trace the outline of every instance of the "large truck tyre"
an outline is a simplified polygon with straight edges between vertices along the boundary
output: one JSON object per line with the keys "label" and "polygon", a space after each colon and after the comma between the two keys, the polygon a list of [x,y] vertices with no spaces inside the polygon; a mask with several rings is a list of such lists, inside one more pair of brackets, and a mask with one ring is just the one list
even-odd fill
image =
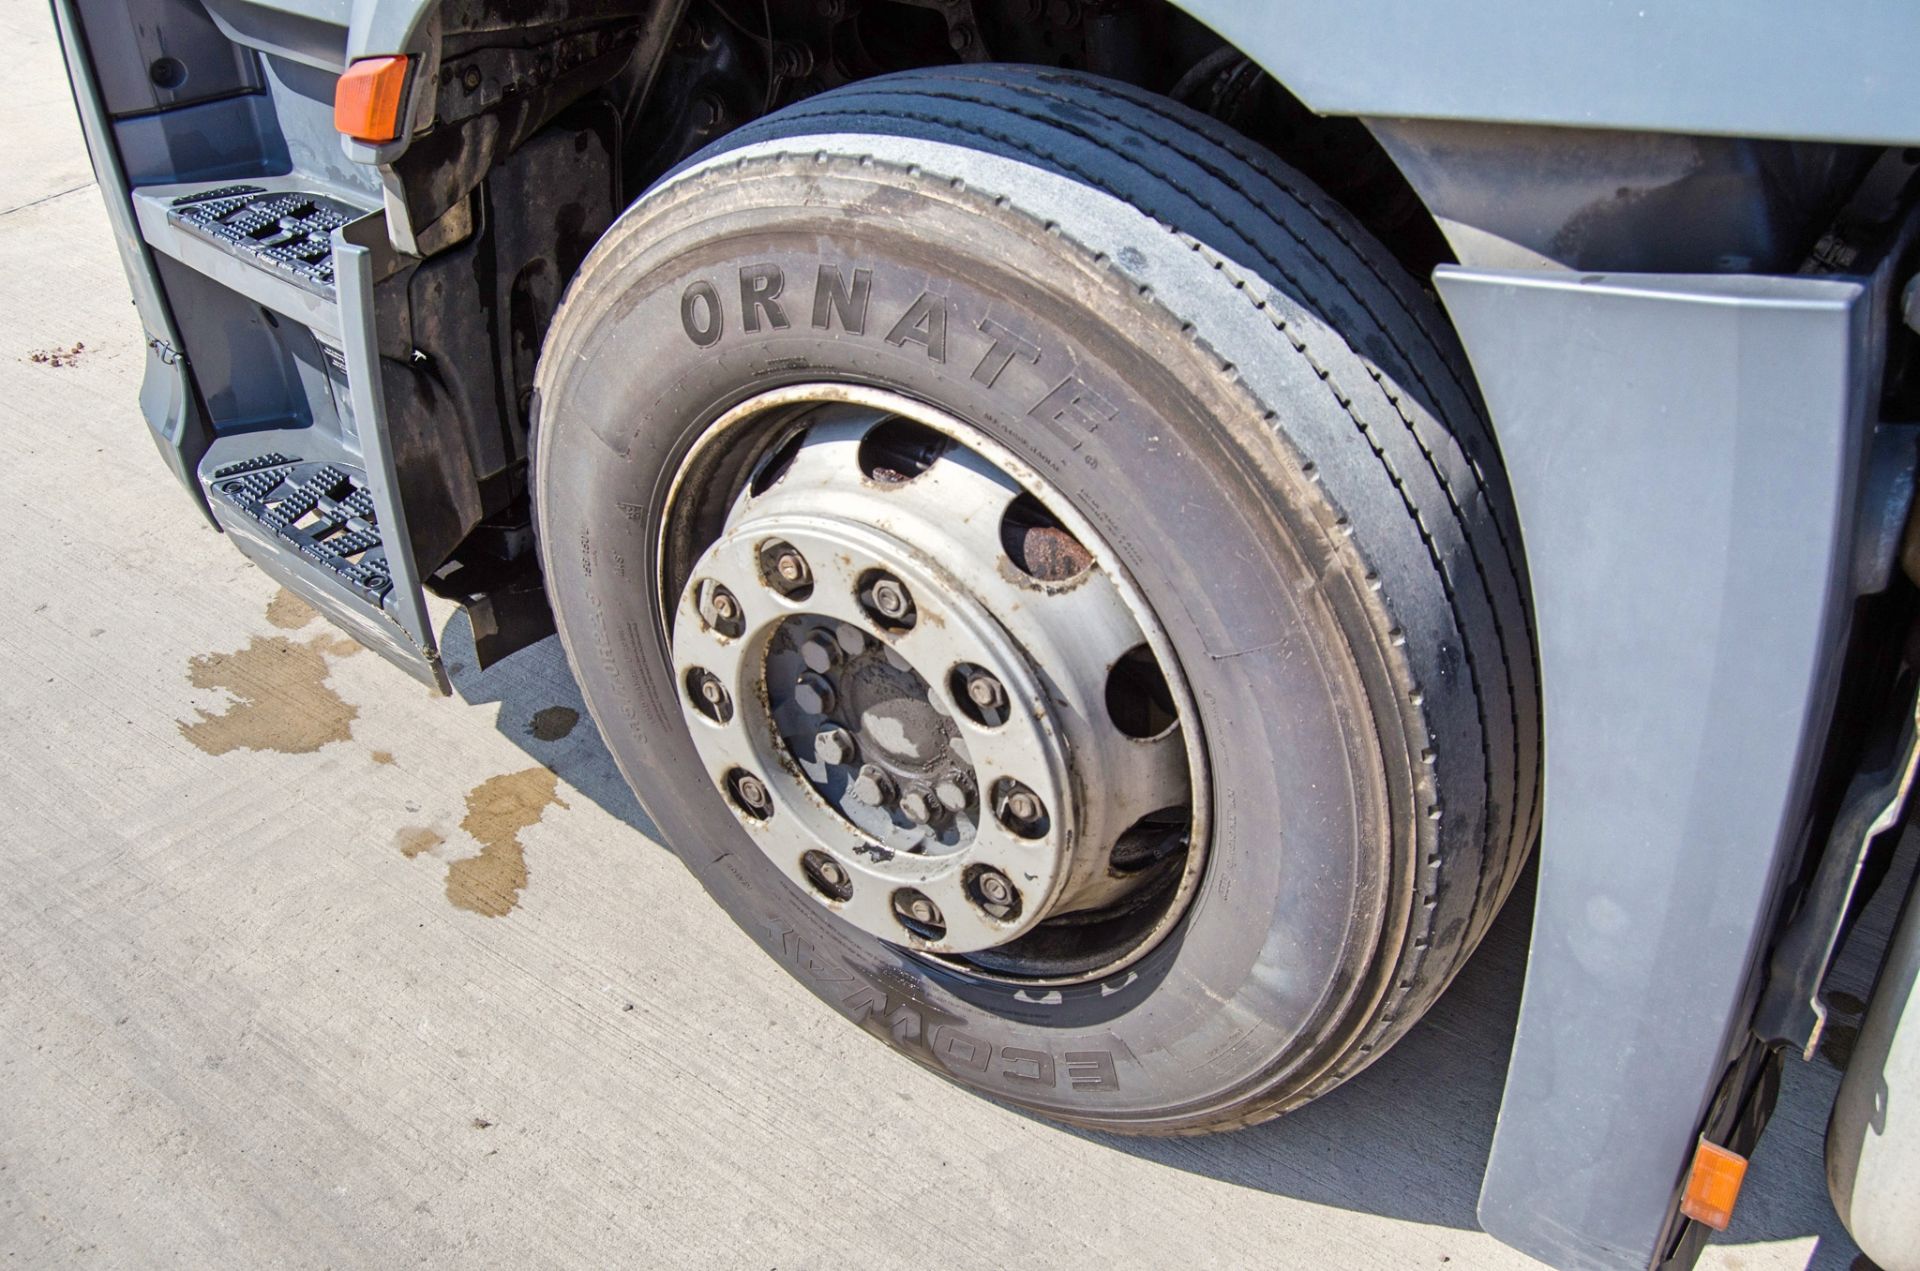
{"label": "large truck tyre", "polygon": [[1410,1027],[1456,973],[1509,891],[1537,828],[1539,796],[1538,686],[1520,543],[1498,458],[1444,319],[1386,251],[1308,181],[1210,120],[1136,89],[1068,72],[979,66],[893,75],[818,96],[733,133],[640,198],[594,249],[557,317],[539,368],[535,494],[547,582],[581,691],[649,816],[722,906],[807,987],[896,1049],[984,1093],[1084,1127],[1181,1134],[1249,1124],[1307,1101],[1360,1070]]}

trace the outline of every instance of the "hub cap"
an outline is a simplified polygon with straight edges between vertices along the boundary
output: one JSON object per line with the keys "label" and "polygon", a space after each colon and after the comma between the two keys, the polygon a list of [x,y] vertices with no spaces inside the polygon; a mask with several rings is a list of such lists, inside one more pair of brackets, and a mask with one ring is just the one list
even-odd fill
{"label": "hub cap", "polygon": [[[702,441],[743,443],[747,426],[778,429],[782,440],[728,507],[720,533],[700,551],[679,594],[670,638],[690,730],[711,777],[760,848],[800,889],[866,933],[921,951],[1018,971],[1023,948],[1045,945],[1028,978],[1073,979],[1108,973],[1148,949],[1175,921],[1198,875],[1205,809],[1195,797],[1196,740],[1183,731],[1192,714],[1157,626],[1111,557],[1050,490],[969,427],[926,407],[872,391],[823,386],[774,393],[736,409]],[[1073,920],[1100,919],[1107,943],[1083,957],[1061,956]]]}

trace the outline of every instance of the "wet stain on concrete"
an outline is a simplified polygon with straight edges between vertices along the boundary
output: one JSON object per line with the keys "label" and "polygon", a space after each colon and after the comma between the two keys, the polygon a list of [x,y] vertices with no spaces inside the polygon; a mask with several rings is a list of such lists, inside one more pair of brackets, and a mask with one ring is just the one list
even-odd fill
{"label": "wet stain on concrete", "polygon": [[444,843],[444,837],[437,831],[429,827],[403,827],[396,833],[395,842],[402,855],[410,860],[430,851]]}
{"label": "wet stain on concrete", "polygon": [[490,917],[504,916],[516,907],[529,878],[520,833],[538,822],[549,805],[568,806],[557,795],[557,777],[550,769],[538,767],[490,778],[469,792],[461,828],[483,846],[479,855],[453,862],[448,871],[446,897],[458,908]]}
{"label": "wet stain on concrete", "polygon": [[301,644],[282,637],[254,637],[242,651],[196,656],[189,661],[188,680],[198,690],[225,690],[236,700],[219,714],[196,707],[197,719],[177,721],[182,735],[204,753],[217,756],[239,749],[295,754],[311,753],[332,742],[348,739],[358,711],[328,685],[328,655],[341,658],[359,650],[357,643],[327,634]]}
{"label": "wet stain on concrete", "polygon": [[289,589],[281,587],[267,606],[266,613],[267,620],[275,627],[284,630],[298,630],[308,625],[319,617],[318,611]]}
{"label": "wet stain on concrete", "polygon": [[386,766],[395,764],[395,757],[390,751],[382,750],[374,750],[370,757],[375,764]]}
{"label": "wet stain on concrete", "polygon": [[557,741],[567,736],[579,722],[579,712],[564,706],[551,706],[534,713],[527,731],[536,739],[545,742]]}

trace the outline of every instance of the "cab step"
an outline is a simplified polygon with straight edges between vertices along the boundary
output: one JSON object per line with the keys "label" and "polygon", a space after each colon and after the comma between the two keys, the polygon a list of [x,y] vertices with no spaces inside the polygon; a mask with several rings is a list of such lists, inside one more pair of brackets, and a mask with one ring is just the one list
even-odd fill
{"label": "cab step", "polygon": [[390,661],[442,692],[448,691],[401,498],[376,338],[373,294],[376,282],[404,266],[388,246],[384,213],[360,192],[338,189],[299,171],[247,180],[136,187],[130,194],[141,235],[156,254],[176,305],[191,305],[181,319],[204,356],[197,369],[212,429],[193,468],[215,521],[254,563]]}

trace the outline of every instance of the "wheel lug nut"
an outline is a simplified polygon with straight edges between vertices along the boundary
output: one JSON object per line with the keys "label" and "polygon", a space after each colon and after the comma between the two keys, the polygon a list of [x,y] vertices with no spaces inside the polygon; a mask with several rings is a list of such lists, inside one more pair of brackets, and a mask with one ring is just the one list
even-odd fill
{"label": "wheel lug nut", "polygon": [[969,871],[966,884],[970,899],[991,917],[1007,921],[1017,916],[1020,909],[1020,898],[1012,882],[1000,871],[990,866],[981,866]]}
{"label": "wheel lug nut", "polygon": [[915,826],[930,826],[946,819],[947,808],[934,792],[923,786],[917,786],[902,794],[899,803],[900,812]]}
{"label": "wheel lug nut", "polygon": [[694,708],[708,718],[723,724],[731,721],[733,710],[730,696],[718,677],[703,668],[696,668],[688,673],[687,686],[694,700]]}
{"label": "wheel lug nut", "polygon": [[998,680],[989,673],[982,671],[971,675],[967,682],[967,693],[969,698],[975,705],[988,710],[998,710],[1004,707],[1006,700],[1005,690]]}
{"label": "wheel lug nut", "polygon": [[833,709],[835,702],[834,689],[823,677],[807,673],[799,678],[794,691],[794,700],[802,710],[811,715],[824,715]]}
{"label": "wheel lug nut", "polygon": [[849,657],[856,657],[866,649],[866,636],[857,626],[843,622],[835,630],[834,637],[841,650]]}
{"label": "wheel lug nut", "polygon": [[816,892],[831,900],[844,901],[850,898],[853,892],[852,877],[841,863],[825,852],[815,849],[804,854],[801,863],[803,873]]}
{"label": "wheel lug nut", "polygon": [[728,775],[727,786],[735,802],[741,809],[757,819],[766,819],[773,811],[771,795],[764,783],[757,776],[736,768]]}
{"label": "wheel lug nut", "polygon": [[967,807],[972,797],[971,782],[964,777],[954,777],[941,780],[934,788],[934,793],[940,804],[950,811],[957,813]]}
{"label": "wheel lug nut", "polygon": [[896,631],[911,628],[916,620],[913,601],[906,587],[899,579],[884,573],[876,573],[866,582],[862,599],[865,608],[884,626]]}
{"label": "wheel lug nut", "polygon": [[962,662],[953,667],[947,678],[947,687],[962,714],[983,727],[997,727],[1007,722],[1009,708],[1009,695],[1004,685],[993,673],[973,664]]}
{"label": "wheel lug nut", "polygon": [[895,618],[903,616],[908,609],[909,599],[903,587],[892,579],[881,579],[873,588],[873,599],[875,608],[885,616]]}
{"label": "wheel lug nut", "polygon": [[1026,838],[1037,838],[1042,836],[1048,828],[1045,805],[1038,795],[1023,785],[1010,779],[1005,779],[998,784],[993,806],[996,815],[1003,825],[1017,835]]}
{"label": "wheel lug nut", "polygon": [[891,802],[894,792],[894,785],[889,775],[876,765],[868,764],[861,768],[851,788],[852,796],[871,806],[880,807]]}
{"label": "wheel lug nut", "polygon": [[894,894],[893,906],[896,916],[915,934],[927,939],[940,939],[946,934],[943,916],[938,906],[923,894],[913,889],[902,889]]}
{"label": "wheel lug nut", "polygon": [[763,580],[774,590],[792,599],[802,599],[811,593],[813,581],[810,567],[800,552],[787,542],[774,542],[759,548],[759,559]]}
{"label": "wheel lug nut", "polygon": [[739,636],[744,630],[743,611],[737,598],[724,586],[710,579],[699,584],[695,594],[700,616],[707,625],[724,637],[731,638]]}
{"label": "wheel lug nut", "polygon": [[834,765],[846,764],[852,760],[856,752],[856,742],[846,729],[838,727],[827,727],[816,733],[814,751],[816,759],[825,764]]}
{"label": "wheel lug nut", "polygon": [[813,672],[824,674],[833,668],[841,656],[841,645],[834,636],[824,632],[817,632],[802,643],[800,651],[803,662]]}

